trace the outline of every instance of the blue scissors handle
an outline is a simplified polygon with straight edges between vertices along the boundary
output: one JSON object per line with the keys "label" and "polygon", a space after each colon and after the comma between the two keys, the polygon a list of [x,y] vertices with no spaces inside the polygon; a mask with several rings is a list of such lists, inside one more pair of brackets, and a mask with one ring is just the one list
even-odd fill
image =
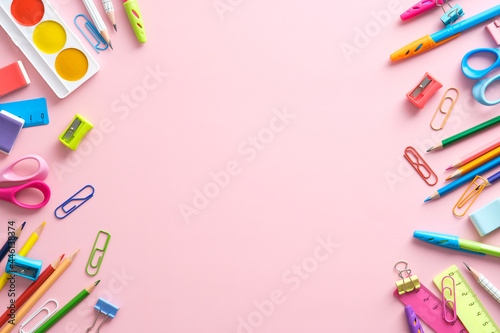
{"label": "blue scissors handle", "polygon": [[[463,59],[461,64],[462,70],[465,76],[472,79],[478,79],[483,77],[491,71],[496,68],[500,67],[500,52],[498,49],[490,48],[479,48],[471,51],[466,54]],[[470,57],[479,53],[491,53],[495,55],[496,59],[493,64],[488,67],[484,69],[474,69],[469,66],[468,62]]]}

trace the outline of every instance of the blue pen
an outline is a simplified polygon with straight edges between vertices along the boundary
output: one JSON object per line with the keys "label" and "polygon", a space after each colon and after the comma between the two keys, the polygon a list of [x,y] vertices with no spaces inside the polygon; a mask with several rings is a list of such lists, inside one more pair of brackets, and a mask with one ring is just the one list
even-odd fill
{"label": "blue pen", "polygon": [[432,232],[419,231],[415,231],[413,235],[416,238],[425,241],[429,243],[447,248],[461,251],[480,255],[484,255],[486,254],[498,257],[500,257],[500,248],[485,244],[473,241],[462,239],[456,236]]}
{"label": "blue pen", "polygon": [[499,15],[500,15],[500,5],[491,8],[462,21],[456,23],[442,30],[432,34],[421,38],[393,53],[390,57],[392,61],[394,61],[402,59],[421,53],[456,37],[462,32],[481,23]]}
{"label": "blue pen", "polygon": [[425,202],[437,199],[452,191],[470,181],[476,176],[484,173],[492,169],[500,164],[500,157],[498,157],[493,160],[489,162],[469,173],[458,179],[439,189],[424,201]]}

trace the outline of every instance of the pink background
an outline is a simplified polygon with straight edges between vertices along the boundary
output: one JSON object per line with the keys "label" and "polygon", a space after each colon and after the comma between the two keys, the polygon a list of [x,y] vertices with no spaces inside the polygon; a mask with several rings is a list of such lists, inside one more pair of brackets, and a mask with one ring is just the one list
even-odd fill
{"label": "pink background", "polygon": [[[416,1],[311,1],[219,0],[231,10],[219,14],[211,1],[139,1],[149,41],[143,46],[136,41],[120,2],[114,1],[119,32],[109,31],[115,51],[93,52],[102,69],[97,75],[65,99],[59,100],[2,29],[0,33],[1,66],[22,59],[32,80],[31,86],[0,98],[0,103],[46,96],[49,109],[50,125],[23,129],[11,155],[0,157],[0,167],[26,154],[39,154],[48,161],[52,171],[47,180],[54,194],[48,205],[37,211],[27,211],[7,203],[0,203],[3,220],[28,221],[18,245],[23,243],[41,222],[48,221],[43,234],[28,256],[48,262],[81,246],[81,252],[71,267],[38,303],[55,297],[62,305],[93,281],[84,270],[98,230],[106,230],[113,236],[98,276],[101,282],[92,295],[52,329],[58,332],[84,332],[96,316],[93,307],[99,295],[121,307],[116,317],[104,326],[101,332],[227,332],[407,332],[403,306],[392,294],[397,276],[392,266],[399,260],[406,260],[421,282],[438,294],[431,279],[453,264],[458,266],[491,314],[500,324],[500,307],[465,271],[462,260],[481,271],[499,287],[498,258],[477,256],[439,248],[413,239],[413,230],[441,232],[500,246],[500,231],[481,238],[467,218],[455,219],[451,209],[465,188],[427,205],[422,201],[444,184],[445,168],[459,157],[496,137],[497,127],[446,149],[423,155],[441,179],[437,185],[429,188],[402,157],[404,148],[410,144],[422,152],[440,140],[498,115],[498,107],[482,107],[471,96],[472,81],[462,75],[459,64],[464,54],[475,47],[496,47],[482,25],[441,47],[406,61],[390,64],[389,54],[421,36],[442,29],[440,8],[404,24],[398,16]],[[427,71],[431,73],[445,85],[420,111],[404,97]],[[77,112],[96,125],[75,153],[57,140]],[[461,96],[444,130],[434,132],[428,124],[446,88],[457,87]],[[87,183],[95,186],[95,197],[63,221],[55,219],[53,210]],[[73,16],[87,12],[80,1],[59,0],[52,3],[74,31]],[[494,0],[461,3],[467,17],[498,4]],[[480,196],[472,211],[498,197],[498,187],[491,187]],[[0,231],[1,242],[8,236],[6,227]],[[0,301],[7,306],[8,298],[4,289]],[[276,112],[288,115],[285,121],[276,119]],[[210,198],[200,199],[198,191],[207,192]],[[28,284],[18,278],[20,290]],[[329,251],[319,246],[330,241]],[[354,53],[341,52],[348,46]],[[212,180],[218,174],[220,186]]]}

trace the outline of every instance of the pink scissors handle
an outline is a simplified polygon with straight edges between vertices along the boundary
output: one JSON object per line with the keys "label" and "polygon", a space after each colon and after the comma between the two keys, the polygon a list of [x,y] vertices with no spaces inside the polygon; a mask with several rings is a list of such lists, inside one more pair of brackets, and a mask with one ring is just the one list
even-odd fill
{"label": "pink scissors handle", "polygon": [[[33,180],[44,180],[48,176],[49,168],[47,162],[41,157],[37,155],[27,155],[15,161],[6,167],[0,170],[0,182],[17,182]],[[15,173],[14,170],[15,166],[19,164],[19,163],[28,159],[32,159],[38,161],[38,168],[33,174],[25,176],[21,176]]]}
{"label": "pink scissors handle", "polygon": [[[46,205],[50,199],[51,193],[50,189],[47,184],[39,180],[35,180],[22,185],[12,187],[4,188],[0,188],[0,200],[8,201],[20,207],[24,208],[33,209],[37,209],[42,207]],[[21,202],[16,198],[16,194],[22,190],[26,189],[29,188],[33,188],[38,190],[44,195],[44,199],[41,203],[33,205],[26,204]]]}

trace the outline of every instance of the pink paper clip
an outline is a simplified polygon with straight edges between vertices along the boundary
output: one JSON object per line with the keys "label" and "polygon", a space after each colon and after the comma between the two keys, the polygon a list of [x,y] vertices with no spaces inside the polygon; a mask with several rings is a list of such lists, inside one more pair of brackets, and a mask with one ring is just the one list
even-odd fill
{"label": "pink paper clip", "polygon": [[[447,275],[447,276],[443,277],[442,281],[441,282],[442,296],[443,308],[443,316],[444,320],[450,323],[454,322],[457,318],[456,298],[455,287],[455,282],[453,278],[453,277]],[[453,317],[452,319],[448,319],[446,313],[446,308],[448,304],[451,304],[451,308],[453,311]],[[452,280],[452,287],[444,286],[445,279],[447,279],[448,278]],[[450,295],[448,296],[453,296],[453,301],[446,299],[445,294],[445,290],[449,290]]]}
{"label": "pink paper clip", "polygon": [[401,20],[405,21],[409,19],[419,15],[432,9],[444,4],[445,0],[422,0],[417,3],[410,8],[402,14],[400,16]]}
{"label": "pink paper clip", "polygon": [[[414,147],[409,146],[405,147],[404,156],[426,183],[431,186],[435,185],[438,181],[438,177],[435,173],[421,156]],[[436,180],[431,184],[432,179]],[[425,173],[421,170],[422,168],[425,172]]]}
{"label": "pink paper clip", "polygon": [[497,45],[500,45],[500,21],[498,20],[495,21],[487,25],[486,28],[491,35]]}

